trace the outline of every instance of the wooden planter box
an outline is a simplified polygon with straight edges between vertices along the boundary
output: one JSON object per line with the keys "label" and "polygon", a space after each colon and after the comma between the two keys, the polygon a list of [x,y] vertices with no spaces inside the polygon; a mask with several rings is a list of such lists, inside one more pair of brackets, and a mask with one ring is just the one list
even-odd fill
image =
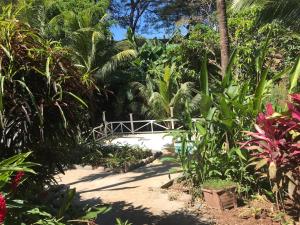
{"label": "wooden planter box", "polygon": [[202,193],[203,191],[205,201],[209,207],[221,210],[233,208],[236,208],[237,206],[236,187],[230,187],[232,188],[228,188],[219,190],[206,189],[202,189]]}

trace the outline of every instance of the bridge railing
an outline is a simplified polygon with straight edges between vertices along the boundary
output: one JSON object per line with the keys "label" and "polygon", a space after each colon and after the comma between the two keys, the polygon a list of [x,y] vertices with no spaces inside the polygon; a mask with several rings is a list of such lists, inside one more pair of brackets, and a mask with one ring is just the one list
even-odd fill
{"label": "bridge railing", "polygon": [[[94,140],[98,140],[106,138],[113,135],[131,134],[152,133],[157,133],[169,131],[182,128],[182,125],[178,119],[173,118],[162,120],[133,120],[132,114],[130,114],[130,121],[117,121],[109,122],[105,120],[105,114],[103,117],[103,122],[100,126],[96,127],[92,130],[92,133]],[[191,119],[194,121],[199,120],[196,118]]]}

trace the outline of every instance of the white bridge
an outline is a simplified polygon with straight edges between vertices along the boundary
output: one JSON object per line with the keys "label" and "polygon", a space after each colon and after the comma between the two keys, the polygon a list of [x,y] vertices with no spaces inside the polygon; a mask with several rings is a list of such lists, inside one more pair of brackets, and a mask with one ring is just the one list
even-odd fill
{"label": "white bridge", "polygon": [[[103,122],[100,126],[93,128],[92,133],[94,140],[99,140],[104,139],[108,137],[117,135],[142,134],[166,133],[172,130],[178,130],[183,127],[179,120],[174,118],[167,119],[163,120],[133,120],[133,114],[130,114],[130,120],[126,121],[119,121],[107,122],[105,116],[105,112],[103,112]],[[197,118],[193,118],[192,121],[194,122],[200,119]]]}

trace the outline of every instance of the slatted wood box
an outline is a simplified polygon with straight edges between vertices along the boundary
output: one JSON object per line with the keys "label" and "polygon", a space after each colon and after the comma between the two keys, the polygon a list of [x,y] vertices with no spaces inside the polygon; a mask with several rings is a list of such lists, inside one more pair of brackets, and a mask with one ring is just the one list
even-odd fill
{"label": "slatted wood box", "polygon": [[205,201],[209,207],[221,210],[223,211],[225,209],[236,208],[237,206],[236,187],[232,187],[228,188],[219,190],[207,189],[202,189],[202,193],[203,191]]}

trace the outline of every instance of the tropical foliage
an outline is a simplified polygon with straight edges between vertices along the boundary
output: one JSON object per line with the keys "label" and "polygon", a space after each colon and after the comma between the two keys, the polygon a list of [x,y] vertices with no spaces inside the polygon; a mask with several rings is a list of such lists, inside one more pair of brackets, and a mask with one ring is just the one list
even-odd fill
{"label": "tropical foliage", "polygon": [[282,20],[288,24],[294,26],[295,30],[299,28],[299,18],[298,16],[300,12],[300,5],[299,1],[295,0],[233,0],[233,4],[232,5],[235,10],[240,10],[244,8],[255,6],[257,6],[261,7],[263,11],[262,12],[260,16],[260,21],[263,22],[268,22],[274,19],[277,19]]}
{"label": "tropical foliage", "polygon": [[[102,165],[112,168],[125,167],[151,155],[145,150],[127,146],[109,146],[89,140],[91,128],[101,123],[101,112],[106,110],[107,120],[125,120],[130,112],[140,119],[165,119],[173,117],[181,121],[184,129],[172,131],[176,148],[174,160],[181,163],[184,176],[197,189],[209,180],[223,180],[237,184],[240,196],[246,197],[257,192],[264,193],[271,199],[284,205],[287,198],[295,206],[299,205],[299,110],[299,83],[300,69],[299,0],[237,0],[169,1],[47,0],[6,0],[1,2],[0,19],[0,223],[14,224],[58,224],[89,223],[107,208],[90,208],[72,216],[73,220],[64,215],[70,210],[72,200],[76,194],[75,190],[68,189],[62,202],[62,207],[56,211],[45,210],[49,203],[38,201],[40,194],[50,190],[55,182],[54,176],[74,164]],[[146,38],[136,34],[144,31],[143,26],[158,23],[147,31],[153,31],[156,27],[175,28],[174,33],[160,39]],[[129,29],[122,40],[115,40],[115,24]],[[130,222],[117,220],[116,224],[130,224]],[[266,113],[261,113],[266,106]]]}
{"label": "tropical foliage", "polygon": [[[1,27],[0,50],[1,62],[0,73],[1,81],[0,104],[1,126],[1,157],[7,157],[30,149],[33,153],[31,157],[37,162],[41,163],[45,166],[38,168],[41,170],[46,170],[38,174],[37,180],[43,181],[50,175],[62,170],[63,164],[69,160],[67,154],[69,146],[75,143],[75,138],[80,127],[84,130],[86,126],[83,120],[78,118],[87,113],[86,108],[87,106],[84,100],[87,92],[81,81],[81,76],[79,71],[69,59],[69,51],[56,42],[46,40],[33,30],[27,25],[17,21],[13,16],[0,19]],[[10,6],[5,10],[11,10]]]}
{"label": "tropical foliage", "polygon": [[252,152],[251,165],[255,165],[255,169],[261,171],[261,179],[268,178],[273,184],[272,190],[276,195],[276,199],[277,203],[284,200],[285,194],[286,192],[290,198],[296,201],[299,206],[299,191],[299,168],[300,152],[298,147],[299,119],[299,104],[300,98],[299,94],[291,94],[291,103],[288,103],[288,111],[283,114],[276,113],[271,104],[267,105],[266,113],[260,113],[257,119],[257,123],[255,126],[256,132],[247,132],[247,134],[253,138],[242,145]]}

